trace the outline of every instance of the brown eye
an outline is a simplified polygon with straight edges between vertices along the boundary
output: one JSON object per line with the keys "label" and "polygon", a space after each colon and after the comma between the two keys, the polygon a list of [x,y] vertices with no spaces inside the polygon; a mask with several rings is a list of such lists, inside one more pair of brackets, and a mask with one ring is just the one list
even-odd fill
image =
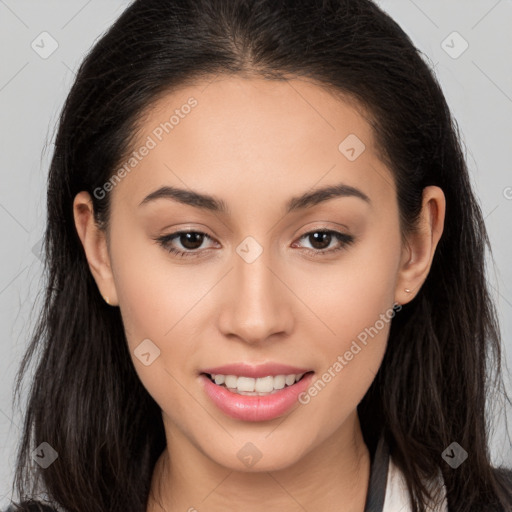
{"label": "brown eye", "polygon": [[[197,250],[202,246],[205,239],[213,240],[208,234],[198,231],[179,231],[174,233],[157,238],[156,241],[169,252],[180,257],[194,257],[199,255],[202,251]],[[176,248],[176,241],[178,245]]]}
{"label": "brown eye", "polygon": [[186,232],[179,234],[178,239],[184,248],[191,250],[198,249],[202,245],[204,238],[205,233],[195,232]]}
{"label": "brown eye", "polygon": [[[310,251],[318,255],[326,255],[343,249],[354,242],[354,237],[350,235],[332,230],[314,230],[316,231],[311,231],[301,236],[299,240],[306,239],[311,244],[311,248],[306,247],[305,249]],[[333,241],[338,243],[329,249]]]}
{"label": "brown eye", "polygon": [[314,249],[321,250],[326,249],[330,244],[332,237],[331,233],[327,232],[322,232],[318,231],[308,234],[308,238],[312,245]]}

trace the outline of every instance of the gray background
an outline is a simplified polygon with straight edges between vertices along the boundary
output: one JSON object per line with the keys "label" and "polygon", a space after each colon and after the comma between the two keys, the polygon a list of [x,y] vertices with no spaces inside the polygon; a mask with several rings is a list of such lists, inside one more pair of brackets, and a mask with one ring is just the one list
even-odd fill
{"label": "gray background", "polygon": [[[0,139],[1,143],[0,232],[0,344],[2,356],[0,362],[0,507],[5,506],[10,494],[15,448],[20,433],[21,417],[18,411],[12,411],[11,399],[14,376],[37,314],[42,287],[41,266],[38,244],[44,231],[46,179],[56,124],[61,107],[74,78],[74,73],[86,52],[127,6],[127,0],[0,0]],[[462,132],[472,179],[480,201],[493,247],[495,267],[490,269],[489,277],[495,293],[501,320],[506,363],[512,368],[512,181],[510,148],[512,143],[512,5],[510,0],[447,1],[439,0],[380,0],[379,4],[394,17],[423,52],[435,71]],[[512,453],[502,450],[505,419],[502,414],[491,443],[495,464],[505,463],[512,465]],[[52,50],[52,44],[59,46],[50,56],[43,54]]]}

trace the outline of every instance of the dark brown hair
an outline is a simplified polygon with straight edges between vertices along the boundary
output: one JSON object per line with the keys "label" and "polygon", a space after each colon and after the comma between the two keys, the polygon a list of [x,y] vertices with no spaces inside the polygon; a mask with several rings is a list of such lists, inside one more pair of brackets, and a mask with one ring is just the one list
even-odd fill
{"label": "dark brown hair", "polygon": [[[381,156],[394,174],[403,234],[414,228],[420,210],[423,188],[433,184],[443,188],[447,203],[445,228],[428,277],[415,299],[393,318],[388,348],[379,372],[358,408],[366,444],[372,448],[383,431],[399,468],[404,472],[416,512],[424,512],[427,493],[422,478],[434,478],[440,470],[446,484],[450,512],[512,510],[512,491],[503,471],[492,468],[488,446],[491,424],[488,400],[496,396],[509,405],[502,382],[499,328],[485,275],[485,256],[489,243],[481,212],[471,188],[456,126],[437,80],[409,38],[393,20],[370,0],[135,0],[93,47],[80,67],[61,114],[48,183],[47,226],[44,242],[47,284],[44,307],[17,377],[17,394],[31,361],[38,362],[31,384],[17,464],[16,487],[20,500],[46,495],[47,501],[72,512],[145,511],[154,463],[166,445],[161,412],[136,375],[128,350],[119,309],[106,306],[92,277],[73,220],[73,198],[84,189],[92,195],[97,223],[108,225],[109,195],[99,200],[92,192],[106,182],[128,151],[143,111],[162,95],[199,78],[242,73],[279,81],[291,76],[305,77],[355,100],[370,113]],[[56,462],[44,470],[30,463],[30,452],[44,440],[60,454]],[[469,460],[454,471],[441,458],[442,451],[455,440],[469,451]]]}

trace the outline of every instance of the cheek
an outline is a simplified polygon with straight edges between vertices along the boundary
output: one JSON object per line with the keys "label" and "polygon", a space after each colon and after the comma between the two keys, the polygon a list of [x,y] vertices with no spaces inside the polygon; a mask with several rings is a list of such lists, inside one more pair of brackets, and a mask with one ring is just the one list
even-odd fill
{"label": "cheek", "polygon": [[[193,370],[191,363],[197,350],[196,341],[199,337],[195,331],[194,312],[193,306],[204,294],[204,290],[195,290],[190,287],[190,279],[181,279],[179,273],[169,273],[169,266],[148,265],[143,268],[132,268],[129,261],[118,269],[118,291],[120,308],[131,358],[136,372],[143,386],[163,411],[172,411],[173,418],[177,424],[185,418],[201,421],[201,410],[191,406],[189,394],[183,391],[188,387]],[[138,267],[136,255],[132,253],[134,266]]]}
{"label": "cheek", "polygon": [[316,375],[317,379],[301,399],[301,403],[309,408],[311,414],[329,418],[332,428],[345,416],[356,407],[370,386],[379,368],[386,349],[387,341],[392,320],[398,313],[393,310],[395,287],[400,256],[400,243],[398,235],[386,243],[376,234],[358,248],[354,247],[335,265],[303,280],[300,293],[307,298],[308,304],[320,320],[312,318],[303,329],[309,329],[309,338],[316,340],[315,347],[321,359],[321,371]]}
{"label": "cheek", "polygon": [[112,240],[111,247],[113,258],[115,283],[122,317],[131,344],[146,338],[164,341],[171,340],[180,322],[207,291],[209,284],[194,278],[194,271],[185,265],[173,265],[165,250],[151,240],[139,229],[131,229],[124,224],[117,226]]}
{"label": "cheek", "polygon": [[[357,407],[371,385],[378,371],[385,353],[392,318],[396,314],[392,308],[387,306],[388,301],[382,299],[388,295],[384,293],[381,297],[373,297],[371,301],[363,296],[354,296],[346,304],[346,308],[339,306],[336,314],[326,318],[336,335],[320,338],[315,351],[322,356],[313,382],[299,398],[299,402],[304,408],[303,414],[311,418],[318,418],[325,436],[333,433]],[[310,428],[312,433],[320,426],[312,424]]]}
{"label": "cheek", "polygon": [[[212,283],[200,282],[190,277],[191,270],[184,267],[173,267],[166,259],[166,252],[134,233],[124,233],[122,228],[118,228],[111,245],[115,271],[115,282],[123,324],[131,357],[136,371],[143,385],[158,403],[162,403],[174,396],[179,387],[179,383],[184,381],[183,375],[191,373],[189,362],[193,361],[196,350],[195,342],[199,338],[195,316],[203,310],[199,307],[194,307],[207,292]],[[140,357],[148,352],[149,356]]]}
{"label": "cheek", "polygon": [[[400,258],[400,243],[398,234],[391,239],[383,237],[377,233],[368,234],[360,244],[349,248],[341,258],[328,265],[318,264],[313,272],[311,264],[300,271],[300,276],[295,276],[295,290],[321,323],[316,322],[323,335],[318,336],[327,341],[326,346],[339,345],[341,349],[347,341],[356,338],[359,333],[372,326],[380,319],[380,315],[392,308],[394,301],[396,283]],[[290,269],[289,273],[298,273],[296,269]]]}

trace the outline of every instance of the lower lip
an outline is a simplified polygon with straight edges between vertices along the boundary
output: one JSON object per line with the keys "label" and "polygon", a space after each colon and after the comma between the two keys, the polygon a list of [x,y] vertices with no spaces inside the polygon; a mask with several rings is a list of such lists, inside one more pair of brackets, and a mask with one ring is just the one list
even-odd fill
{"label": "lower lip", "polygon": [[245,421],[266,421],[274,419],[286,413],[298,400],[298,396],[308,388],[311,382],[314,373],[309,373],[293,385],[284,388],[274,393],[264,396],[259,396],[241,395],[230,391],[225,387],[217,385],[207,376],[203,374],[200,377],[206,393],[219,409],[227,415],[233,418]]}

